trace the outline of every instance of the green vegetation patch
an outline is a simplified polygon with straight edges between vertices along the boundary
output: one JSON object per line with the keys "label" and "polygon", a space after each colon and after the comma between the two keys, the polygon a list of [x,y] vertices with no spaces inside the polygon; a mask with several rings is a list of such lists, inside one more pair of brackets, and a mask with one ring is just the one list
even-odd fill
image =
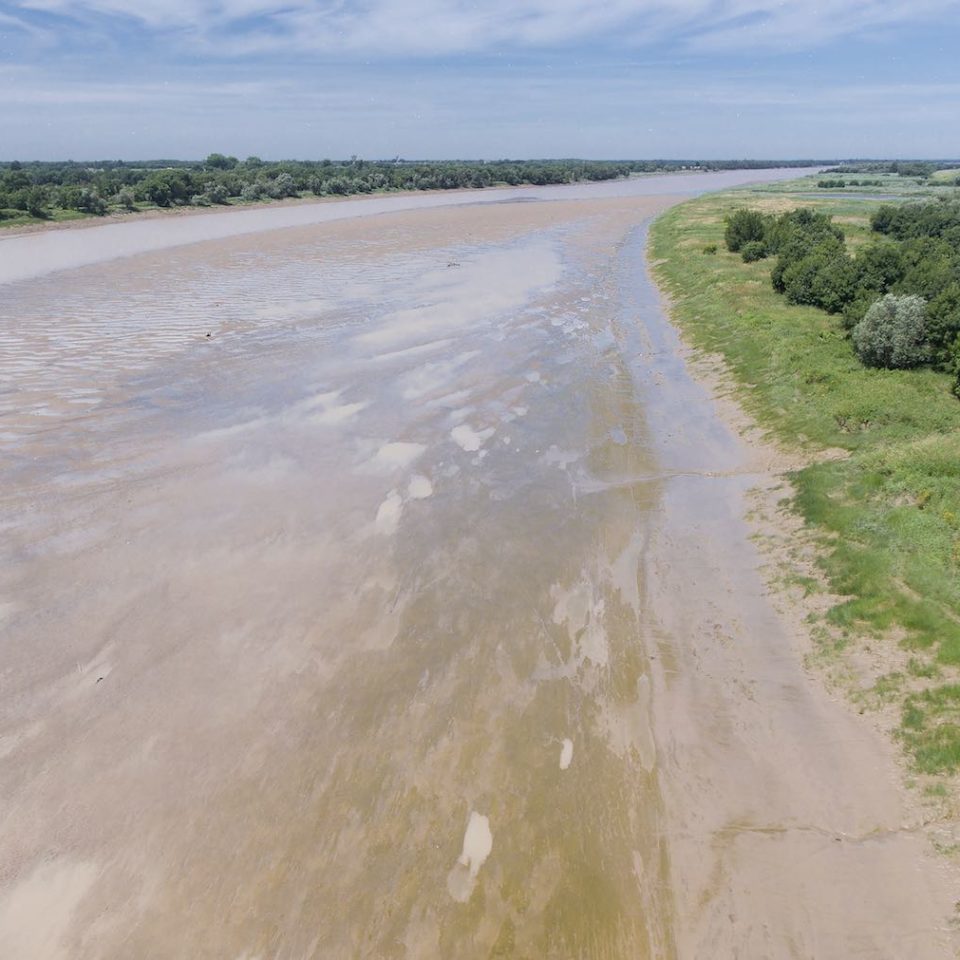
{"label": "green vegetation patch", "polygon": [[[904,709],[903,739],[918,766],[925,771],[953,770],[960,760],[960,699],[933,685],[942,672],[960,666],[960,403],[951,391],[953,376],[935,368],[885,369],[865,366],[857,357],[841,315],[789,302],[772,288],[770,261],[743,259],[742,249],[756,240],[757,224],[743,218],[741,251],[729,252],[723,239],[729,215],[745,205],[776,216],[799,205],[841,219],[848,245],[871,237],[870,217],[880,204],[845,201],[842,196],[826,194],[823,200],[804,198],[802,183],[793,197],[743,190],[700,198],[672,209],[654,224],[650,242],[658,279],[673,299],[675,320],[695,346],[723,356],[741,391],[743,406],[786,446],[808,451],[816,462],[794,474],[795,507],[822,541],[822,565],[833,591],[843,598],[827,615],[836,632],[848,638],[892,633],[911,653],[910,681],[899,695]],[[815,456],[826,451],[839,451],[829,458]]]}
{"label": "green vegetation patch", "polygon": [[921,772],[931,774],[956,772],[960,767],[960,684],[947,684],[908,696],[904,705],[901,736],[914,758],[917,769]]}

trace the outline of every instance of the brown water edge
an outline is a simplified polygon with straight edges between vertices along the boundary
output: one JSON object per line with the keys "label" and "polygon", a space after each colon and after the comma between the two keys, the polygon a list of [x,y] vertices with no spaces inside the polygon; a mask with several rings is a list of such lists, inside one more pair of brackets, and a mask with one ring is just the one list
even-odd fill
{"label": "brown water edge", "polygon": [[[949,881],[906,832],[890,750],[811,685],[761,585],[741,500],[759,468],[687,375],[642,269],[642,221],[674,201],[667,197],[421,211],[160,252],[13,287],[10,379],[21,398],[4,418],[2,608],[4,613],[0,852],[0,955],[16,957],[843,957],[948,956]],[[76,410],[80,382],[97,383],[97,400]]]}

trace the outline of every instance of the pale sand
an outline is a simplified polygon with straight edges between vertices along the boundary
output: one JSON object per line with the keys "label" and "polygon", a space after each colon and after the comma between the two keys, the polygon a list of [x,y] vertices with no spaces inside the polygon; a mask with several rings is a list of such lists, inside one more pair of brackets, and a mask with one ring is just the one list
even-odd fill
{"label": "pale sand", "polygon": [[2,489],[0,704],[0,956],[7,958],[433,957],[830,958],[953,957],[956,877],[912,816],[891,744],[804,671],[801,625],[776,611],[745,516],[749,488],[777,483],[777,456],[728,430],[710,393],[693,382],[643,269],[641,223],[676,199],[652,196],[420,210],[195,243],[11,285],[3,308]]}

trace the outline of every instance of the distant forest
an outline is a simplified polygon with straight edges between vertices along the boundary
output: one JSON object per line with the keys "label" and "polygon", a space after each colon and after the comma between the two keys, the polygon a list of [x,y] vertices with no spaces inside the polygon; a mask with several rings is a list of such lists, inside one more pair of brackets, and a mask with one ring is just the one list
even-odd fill
{"label": "distant forest", "polygon": [[881,161],[873,160],[871,161],[850,161],[823,171],[830,174],[869,173],[892,173],[900,176],[925,179],[944,169],[960,168],[960,160],[911,160]]}
{"label": "distant forest", "polygon": [[539,185],[615,179],[641,173],[813,166],[825,164],[815,160],[769,161],[743,160],[717,161],[673,160],[629,161],[534,160],[466,161],[368,161],[356,158],[345,161],[265,161],[253,156],[244,160],[214,152],[202,161],[172,161],[14,162],[0,163],[0,221],[61,220],[155,208],[182,206],[205,207],[300,197],[342,196],[406,190],[442,190],[530,184]]}

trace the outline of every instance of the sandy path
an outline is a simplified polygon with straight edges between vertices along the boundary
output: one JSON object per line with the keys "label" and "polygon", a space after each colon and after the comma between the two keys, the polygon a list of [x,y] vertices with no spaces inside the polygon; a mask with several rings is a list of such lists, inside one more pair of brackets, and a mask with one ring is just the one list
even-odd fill
{"label": "sandy path", "polygon": [[952,879],[909,826],[891,749],[804,674],[796,639],[766,597],[744,514],[744,491],[769,469],[725,428],[709,398],[688,376],[643,268],[643,225],[675,196],[607,196],[420,210],[196,242],[9,284],[0,323],[3,353],[0,579],[0,956],[13,958],[590,957],[951,957]]}

